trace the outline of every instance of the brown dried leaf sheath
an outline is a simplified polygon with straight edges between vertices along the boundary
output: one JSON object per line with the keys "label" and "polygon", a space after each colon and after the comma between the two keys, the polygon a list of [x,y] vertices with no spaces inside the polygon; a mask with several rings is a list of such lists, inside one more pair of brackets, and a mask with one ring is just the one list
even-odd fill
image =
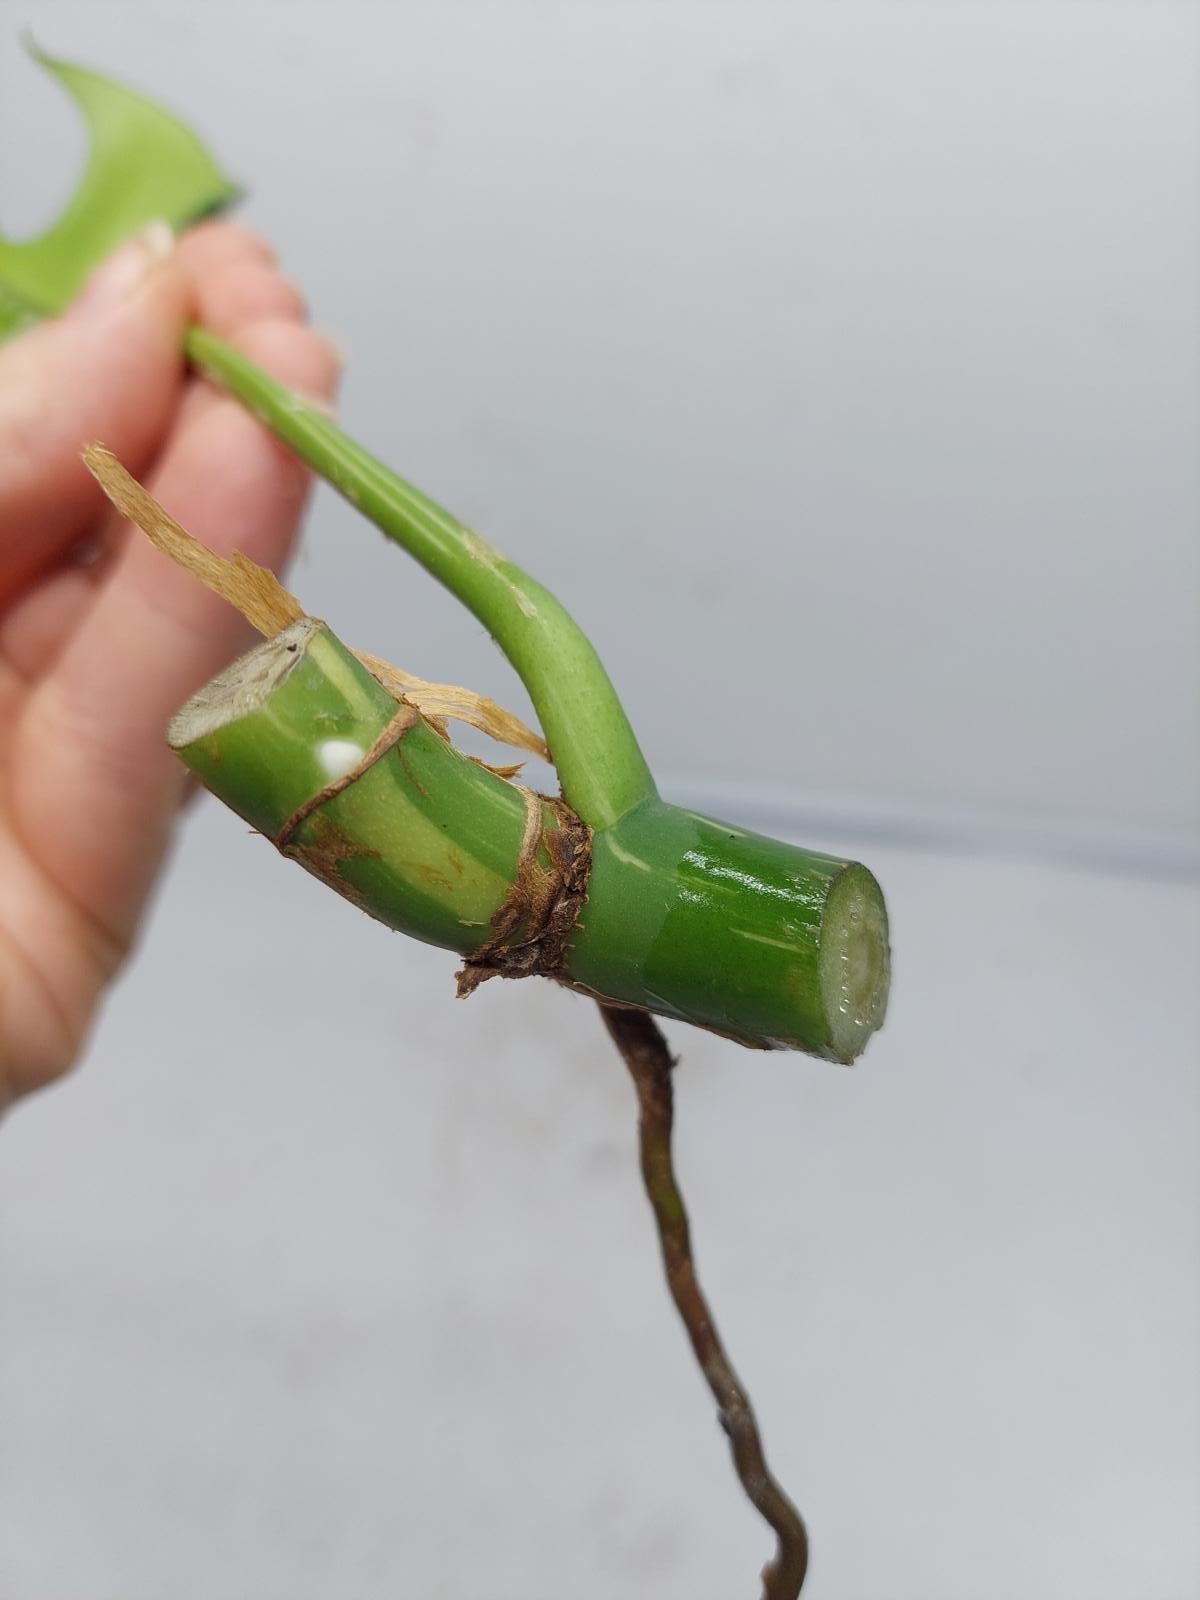
{"label": "brown dried leaf sheath", "polygon": [[[592,832],[561,799],[550,799],[517,785],[527,804],[526,823],[511,891],[491,919],[492,935],[466,959],[457,976],[458,998],[468,998],[481,983],[494,976],[517,978],[540,975],[563,981],[567,953],[584,904],[591,863]],[[554,814],[555,826],[546,826],[543,816],[547,807]],[[546,865],[538,859],[544,852]]]}
{"label": "brown dried leaf sheath", "polygon": [[[441,684],[422,679],[368,653],[355,651],[358,657],[384,686],[418,706],[427,720],[437,724],[449,718],[468,723],[498,742],[530,753],[549,763],[551,756],[545,741],[512,713],[490,698],[459,686]],[[491,768],[502,776],[511,776],[519,766],[511,768]]]}
{"label": "brown dried leaf sheath", "polygon": [[[109,499],[123,515],[136,524],[159,550],[232,605],[264,636],[271,637],[307,614],[299,602],[270,571],[237,552],[230,559],[219,556],[187,531],[130,475],[113,454],[97,442],[86,446],[82,457]],[[465,722],[502,744],[527,751],[548,762],[551,756],[544,740],[517,717],[487,697],[458,686],[433,683],[410,674],[377,657],[356,650],[357,657],[389,692],[415,706],[444,735],[446,718]],[[520,765],[490,769],[510,778]]]}

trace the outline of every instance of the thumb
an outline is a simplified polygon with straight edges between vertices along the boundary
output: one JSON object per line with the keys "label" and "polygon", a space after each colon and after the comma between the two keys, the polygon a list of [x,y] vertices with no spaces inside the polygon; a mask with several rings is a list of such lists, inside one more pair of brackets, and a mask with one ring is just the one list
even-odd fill
{"label": "thumb", "polygon": [[102,505],[101,493],[80,461],[81,445],[99,435],[135,472],[145,470],[170,422],[183,374],[182,331],[190,307],[187,277],[173,263],[173,238],[166,224],[155,224],[129,242],[99,268],[65,316],[38,326],[0,350],[0,603],[82,531]]}

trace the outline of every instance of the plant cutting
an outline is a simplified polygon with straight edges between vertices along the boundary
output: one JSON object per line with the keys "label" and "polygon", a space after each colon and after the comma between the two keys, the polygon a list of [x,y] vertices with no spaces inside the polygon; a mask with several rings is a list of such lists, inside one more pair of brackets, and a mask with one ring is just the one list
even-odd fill
{"label": "plant cutting", "polygon": [[[220,674],[180,710],[169,728],[169,742],[200,780],[286,854],[385,924],[458,953],[461,996],[489,978],[543,976],[596,1000],[638,1091],[642,1169],[660,1234],[669,1285],[715,1398],[745,1490],[777,1533],[778,1549],[762,1580],[769,1600],[798,1594],[807,1564],[804,1524],[766,1467],[751,1406],[722,1348],[698,1284],[671,1155],[672,1064],[653,1015],[699,1025],[750,1047],[799,1049],[835,1062],[852,1062],[885,1017],[889,969],[886,908],[868,869],[696,815],[662,800],[614,688],[587,638],[547,590],[309,406],[204,328],[186,335],[186,354],[461,600],[490,631],[525,683],[543,732],[536,734],[479,696],[422,680],[351,648],[257,567],[207,553],[97,444],[86,459],[115,504],[171,556],[237,605],[264,634],[264,643]],[[0,319],[8,332],[66,306],[90,270],[121,240],[156,218],[179,228],[229,202],[237,192],[193,134],[151,102],[93,73],[39,56],[82,107],[93,141],[82,185],[58,224],[27,244],[0,240]],[[488,768],[457,751],[448,734],[451,719],[462,718],[553,761],[561,792],[543,797],[517,784],[512,767]]]}

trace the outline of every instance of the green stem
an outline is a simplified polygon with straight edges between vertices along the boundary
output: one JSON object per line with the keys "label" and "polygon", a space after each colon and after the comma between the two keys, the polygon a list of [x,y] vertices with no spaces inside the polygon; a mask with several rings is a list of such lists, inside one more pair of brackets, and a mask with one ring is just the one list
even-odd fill
{"label": "green stem", "polygon": [[[209,331],[192,326],[183,337],[190,360],[234,394],[333,487],[407,550],[475,614],[496,640],[529,689],[568,803],[591,827],[604,827],[656,793],[654,782],[613,686],[588,639],[552,595],[451,515],[349,438],[325,413],[313,408]],[[75,100],[90,134],[87,166],[77,191],[57,221],[37,238],[19,243],[0,238],[0,340],[23,327],[33,314],[53,314],[64,309],[91,271],[120,243],[157,218],[178,229],[228,204],[238,193],[191,128],[146,96],[75,64],[50,57],[28,41],[32,55]]]}
{"label": "green stem", "polygon": [[885,1017],[890,971],[887,913],[879,884],[863,865],[786,844],[657,800],[635,809],[593,840],[588,896],[570,963],[571,976],[595,993],[628,999],[654,1012],[711,1029],[753,1045],[798,1049],[838,1062],[853,1062]]}
{"label": "green stem", "polygon": [[687,1021],[762,1047],[796,1048],[836,1061],[851,1062],[883,1019],[888,987],[887,920],[879,888],[865,868],[722,825],[654,799],[592,836],[563,806],[518,789],[464,756],[388,693],[325,626],[305,619],[253,650],[203,689],[175,718],[168,737],[180,756],[211,790],[288,854],[385,924],[467,957],[459,988],[465,994],[486,975],[544,973],[605,999]]}
{"label": "green stem", "polygon": [[[325,626],[305,618],[239,659],[190,700],[171,722],[169,741],[189,768],[232,809],[335,890],[392,928],[468,956],[490,939],[493,919],[508,900],[516,881],[530,805],[524,793],[461,754],[409,708],[400,705]],[[554,828],[553,811],[535,800],[542,829]]]}
{"label": "green stem", "polygon": [[591,827],[604,828],[657,791],[627,717],[594,648],[560,603],[540,584],[504,558],[475,533],[350,438],[325,413],[308,404],[207,330],[192,328],[184,344],[193,363],[224,386],[353,505],[419,561],[486,626],[525,683],[541,723],[567,801]]}

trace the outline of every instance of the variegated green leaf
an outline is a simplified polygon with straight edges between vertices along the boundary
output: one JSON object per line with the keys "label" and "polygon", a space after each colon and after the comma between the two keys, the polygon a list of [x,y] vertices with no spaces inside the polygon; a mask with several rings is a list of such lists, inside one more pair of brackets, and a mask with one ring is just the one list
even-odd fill
{"label": "variegated green leaf", "polygon": [[47,55],[30,42],[30,53],[70,94],[84,117],[89,135],[89,156],[82,180],[62,216],[38,238],[20,242],[0,237],[0,341],[37,317],[58,312],[70,301],[92,269],[129,237],[159,218],[178,229],[233,202],[239,192],[190,127],[146,97],[102,75]]}

